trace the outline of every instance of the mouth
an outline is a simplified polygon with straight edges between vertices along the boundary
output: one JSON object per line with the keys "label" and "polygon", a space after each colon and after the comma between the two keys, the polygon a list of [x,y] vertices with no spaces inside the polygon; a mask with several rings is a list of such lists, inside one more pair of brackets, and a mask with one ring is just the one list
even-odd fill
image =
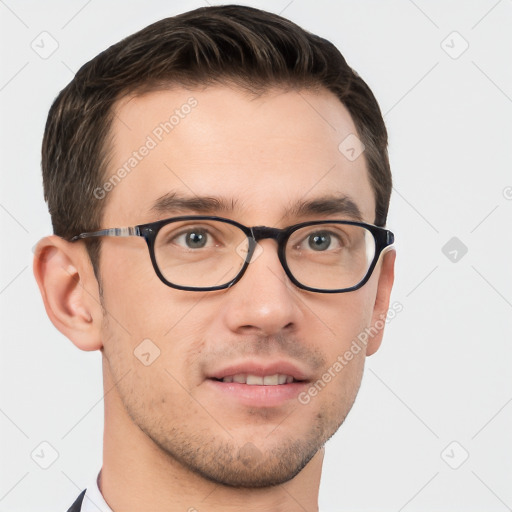
{"label": "mouth", "polygon": [[227,376],[220,378],[212,378],[219,382],[230,383],[234,382],[239,384],[254,385],[272,386],[288,384],[295,382],[303,382],[290,375],[276,373],[271,375],[258,375],[242,373],[238,373],[236,374]]}
{"label": "mouth", "polygon": [[211,372],[206,378],[206,382],[219,400],[225,405],[231,401],[239,405],[254,407],[275,407],[280,406],[291,400],[296,399],[298,394],[307,386],[310,381],[307,374],[296,365],[290,362],[278,361],[272,363],[251,361],[228,366]]}

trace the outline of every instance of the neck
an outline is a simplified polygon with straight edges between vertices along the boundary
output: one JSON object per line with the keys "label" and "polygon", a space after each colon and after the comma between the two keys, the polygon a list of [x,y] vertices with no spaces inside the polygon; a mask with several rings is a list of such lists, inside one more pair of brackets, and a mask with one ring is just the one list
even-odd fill
{"label": "neck", "polygon": [[100,480],[100,489],[106,502],[114,512],[125,512],[131,510],[146,512],[157,510],[197,512],[201,510],[230,512],[242,510],[246,512],[269,510],[276,512],[318,512],[318,494],[323,458],[323,449],[317,453],[298,475],[284,484],[263,488],[233,488],[207,480],[182,465],[167,453],[161,450],[132,420],[125,410],[109,371],[107,361],[103,358],[105,401],[105,416],[103,462]]}

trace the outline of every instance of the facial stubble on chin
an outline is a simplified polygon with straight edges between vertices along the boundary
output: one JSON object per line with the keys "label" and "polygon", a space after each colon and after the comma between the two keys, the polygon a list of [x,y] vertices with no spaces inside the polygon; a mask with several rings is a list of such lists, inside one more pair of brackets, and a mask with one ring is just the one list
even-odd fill
{"label": "facial stubble on chin", "polygon": [[211,482],[225,486],[239,488],[260,488],[276,486],[287,482],[296,476],[323,446],[328,439],[336,432],[343,422],[345,417],[335,421],[326,419],[321,413],[315,417],[315,421],[305,437],[294,439],[292,430],[289,437],[277,443],[271,449],[259,450],[257,441],[248,441],[240,446],[234,439],[226,441],[213,435],[212,429],[206,429],[204,434],[190,434],[186,428],[174,428],[169,431],[152,429],[150,425],[142,425],[133,419],[147,436],[156,444],[169,460],[171,465],[178,465],[182,468]]}

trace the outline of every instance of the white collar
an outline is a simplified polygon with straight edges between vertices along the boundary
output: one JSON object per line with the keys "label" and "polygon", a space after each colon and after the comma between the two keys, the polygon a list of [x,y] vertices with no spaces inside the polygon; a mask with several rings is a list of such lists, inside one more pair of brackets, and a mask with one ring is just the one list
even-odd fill
{"label": "white collar", "polygon": [[82,503],[81,512],[113,512],[111,508],[107,504],[104,499],[99,489],[98,482],[101,473],[101,469],[96,478],[90,483],[92,484],[88,486]]}

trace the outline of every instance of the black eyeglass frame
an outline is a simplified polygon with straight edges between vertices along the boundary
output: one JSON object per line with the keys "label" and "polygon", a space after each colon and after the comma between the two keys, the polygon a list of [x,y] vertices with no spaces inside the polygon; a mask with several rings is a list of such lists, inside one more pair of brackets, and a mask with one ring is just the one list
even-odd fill
{"label": "black eyeglass frame", "polygon": [[[257,242],[264,239],[274,239],[278,245],[277,252],[281,264],[291,282],[301,289],[319,293],[343,293],[357,290],[363,286],[370,278],[382,252],[394,243],[394,234],[385,228],[362,222],[345,220],[332,220],[310,221],[296,224],[282,229],[262,226],[247,227],[233,220],[216,216],[196,215],[168,218],[150,223],[142,224],[131,227],[106,229],[92,232],[86,232],[72,237],[69,241],[73,242],[87,238],[105,236],[125,237],[130,236],[139,236],[145,239],[148,247],[153,267],[157,275],[164,284],[173,288],[186,291],[215,291],[229,288],[235,284],[242,278],[248,267],[257,246]],[[244,264],[235,277],[227,283],[211,287],[194,287],[177,285],[168,281],[161,272],[156,261],[155,250],[155,241],[160,229],[169,223],[190,220],[202,220],[221,221],[239,228],[248,238],[249,245]],[[302,284],[294,277],[287,264],[285,254],[287,241],[294,232],[304,227],[326,224],[334,224],[358,226],[365,228],[373,235],[375,242],[375,254],[364,278],[354,286],[348,288],[328,290],[310,287]]]}

